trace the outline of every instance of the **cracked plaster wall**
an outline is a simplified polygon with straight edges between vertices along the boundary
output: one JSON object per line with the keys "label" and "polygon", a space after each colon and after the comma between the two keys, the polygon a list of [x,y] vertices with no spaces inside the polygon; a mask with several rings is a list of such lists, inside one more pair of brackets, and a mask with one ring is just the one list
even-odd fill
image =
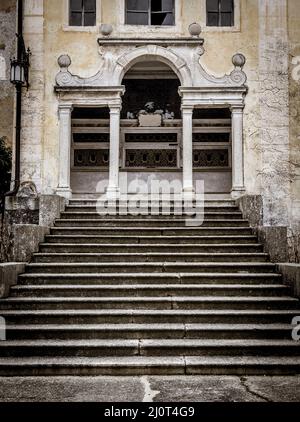
{"label": "cracked plaster wall", "polygon": [[286,0],[275,0],[271,2],[267,0],[259,0],[260,9],[259,18],[259,32],[260,36],[259,43],[259,107],[258,126],[260,142],[260,167],[256,169],[264,199],[264,225],[286,226],[288,222],[288,206],[290,189],[289,140],[289,105],[288,48],[287,17],[287,5]]}
{"label": "cracked plaster wall", "polygon": [[289,227],[288,233],[289,237],[289,252],[291,262],[300,262],[300,10],[298,2],[289,0],[288,6],[289,20],[288,19],[289,26],[288,30],[289,40],[289,125],[290,163],[290,171],[291,175],[290,184],[290,204]]}

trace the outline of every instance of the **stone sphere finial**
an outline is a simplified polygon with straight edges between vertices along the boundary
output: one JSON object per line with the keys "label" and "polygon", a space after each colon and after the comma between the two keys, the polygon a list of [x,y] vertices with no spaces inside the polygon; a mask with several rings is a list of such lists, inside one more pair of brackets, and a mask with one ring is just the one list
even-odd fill
{"label": "stone sphere finial", "polygon": [[194,37],[199,37],[200,33],[202,32],[202,28],[201,28],[200,24],[199,24],[195,22],[191,24],[190,24],[188,28],[190,35]]}
{"label": "stone sphere finial", "polygon": [[64,54],[60,56],[59,55],[58,61],[58,65],[62,68],[68,68],[71,64],[71,59],[68,54]]}
{"label": "stone sphere finial", "polygon": [[104,36],[109,36],[113,31],[113,26],[110,24],[101,24],[100,29],[100,33]]}
{"label": "stone sphere finial", "polygon": [[241,68],[245,65],[246,61],[246,59],[244,55],[240,53],[236,53],[232,58],[232,62],[235,67],[239,67]]}

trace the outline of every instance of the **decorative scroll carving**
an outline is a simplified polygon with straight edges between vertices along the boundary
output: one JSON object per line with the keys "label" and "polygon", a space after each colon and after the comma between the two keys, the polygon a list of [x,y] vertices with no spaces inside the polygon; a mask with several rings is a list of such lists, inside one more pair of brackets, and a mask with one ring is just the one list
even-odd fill
{"label": "decorative scroll carving", "polygon": [[99,81],[103,75],[103,71],[102,67],[97,73],[97,74],[89,78],[82,78],[78,76],[72,74],[68,69],[71,64],[71,58],[67,55],[63,54],[58,59],[58,65],[60,66],[60,70],[56,77],[56,82],[57,86],[96,86],[100,85]]}
{"label": "decorative scroll carving", "polygon": [[163,62],[170,66],[177,75],[183,87],[202,86],[216,86],[220,88],[224,87],[233,86],[239,87],[245,85],[247,78],[243,70],[246,60],[244,56],[239,53],[234,55],[232,59],[234,68],[230,74],[219,78],[208,73],[204,68],[200,62],[200,57],[204,52],[203,44],[180,47],[173,43],[172,46],[164,47],[157,44],[150,44],[137,47],[134,45],[125,45],[121,48],[117,41],[112,45],[101,44],[99,40],[99,52],[101,60],[99,71],[93,76],[88,78],[84,78],[72,74],[68,69],[71,64],[71,60],[69,56],[65,54],[61,55],[58,59],[60,70],[56,77],[56,84],[63,87],[68,86],[120,86],[124,76],[130,67],[140,60],[158,60]]}
{"label": "decorative scroll carving", "polygon": [[126,167],[130,167],[134,168],[138,167],[147,168],[177,168],[177,150],[150,149],[132,150],[128,149],[126,152]]}
{"label": "decorative scroll carving", "polygon": [[98,149],[100,150],[92,149],[77,149],[75,150],[74,151],[74,166],[77,167],[107,167],[109,164],[109,150],[107,149]]}
{"label": "decorative scroll carving", "polygon": [[216,77],[211,75],[206,71],[198,61],[199,66],[198,67],[202,77],[211,84],[219,86],[219,87],[224,86],[242,86],[246,83],[247,79],[247,75],[243,72],[243,68],[246,62],[245,56],[239,53],[232,56],[232,62],[236,68],[229,74],[222,77]]}
{"label": "decorative scroll carving", "polygon": [[228,167],[229,165],[229,157],[228,150],[223,149],[221,150],[194,150],[193,153],[193,166],[197,168],[198,167]]}
{"label": "decorative scroll carving", "polygon": [[211,143],[222,142],[229,142],[230,138],[230,134],[228,133],[193,133],[193,142],[207,142]]}

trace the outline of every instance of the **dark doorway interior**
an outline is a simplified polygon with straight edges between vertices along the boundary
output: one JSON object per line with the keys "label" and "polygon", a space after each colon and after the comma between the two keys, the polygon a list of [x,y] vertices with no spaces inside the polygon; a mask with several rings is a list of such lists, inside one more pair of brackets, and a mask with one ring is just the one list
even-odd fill
{"label": "dark doorway interior", "polygon": [[72,119],[108,119],[110,118],[109,109],[108,107],[75,107],[73,110],[72,115]]}
{"label": "dark doorway interior", "polygon": [[132,112],[135,116],[139,110],[144,109],[145,104],[151,101],[155,103],[155,108],[165,111],[167,108],[170,112],[174,112],[176,120],[181,118],[181,113],[180,109],[181,101],[178,92],[178,90],[180,83],[178,79],[124,79],[123,83],[126,89],[123,99],[123,103],[121,115],[121,119],[126,119],[127,112]]}

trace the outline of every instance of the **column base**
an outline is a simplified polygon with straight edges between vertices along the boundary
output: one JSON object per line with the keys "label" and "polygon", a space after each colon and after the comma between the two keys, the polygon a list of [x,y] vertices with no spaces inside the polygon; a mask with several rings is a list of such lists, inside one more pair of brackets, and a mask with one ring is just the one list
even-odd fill
{"label": "column base", "polygon": [[63,197],[67,199],[71,199],[72,197],[72,190],[69,188],[58,187],[56,190],[56,194]]}
{"label": "column base", "polygon": [[194,190],[193,186],[189,186],[191,187],[184,187],[182,191],[183,199],[186,200],[193,200],[195,197],[195,188]]}
{"label": "column base", "polygon": [[243,187],[239,187],[241,188],[233,188],[231,191],[231,195],[232,199],[238,199],[244,195],[246,194],[246,189]]}
{"label": "column base", "polygon": [[118,199],[120,196],[120,189],[117,187],[107,187],[106,193],[106,197],[109,199]]}

